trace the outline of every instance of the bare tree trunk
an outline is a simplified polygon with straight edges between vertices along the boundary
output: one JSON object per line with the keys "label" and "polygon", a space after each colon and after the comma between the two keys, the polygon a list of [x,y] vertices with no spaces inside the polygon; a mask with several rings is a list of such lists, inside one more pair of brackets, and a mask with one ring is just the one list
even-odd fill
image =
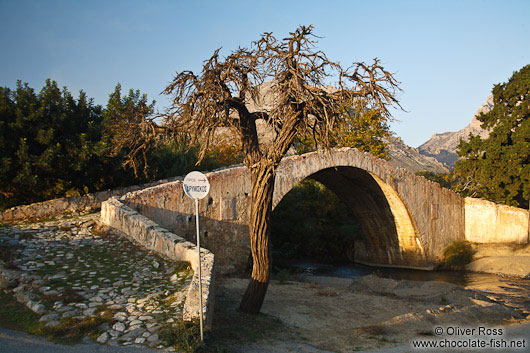
{"label": "bare tree trunk", "polygon": [[274,189],[274,182],[276,167],[269,165],[260,165],[251,171],[252,191],[250,221],[249,225],[251,250],[253,259],[253,268],[250,282],[240,304],[240,310],[244,312],[256,314],[260,311],[269,284],[271,258],[269,241],[270,235],[270,217],[272,210],[272,201]]}

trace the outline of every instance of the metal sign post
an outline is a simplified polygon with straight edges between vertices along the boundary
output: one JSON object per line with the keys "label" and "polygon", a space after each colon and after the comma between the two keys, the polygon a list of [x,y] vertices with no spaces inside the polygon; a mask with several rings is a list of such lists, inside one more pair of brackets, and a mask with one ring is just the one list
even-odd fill
{"label": "metal sign post", "polygon": [[201,268],[200,241],[199,209],[199,199],[203,198],[208,194],[210,186],[208,180],[205,175],[197,171],[193,171],[186,175],[183,184],[184,190],[187,196],[195,200],[196,226],[197,248],[198,258],[199,280],[199,305],[200,331],[201,343],[204,339],[203,334],[203,316],[202,275]]}

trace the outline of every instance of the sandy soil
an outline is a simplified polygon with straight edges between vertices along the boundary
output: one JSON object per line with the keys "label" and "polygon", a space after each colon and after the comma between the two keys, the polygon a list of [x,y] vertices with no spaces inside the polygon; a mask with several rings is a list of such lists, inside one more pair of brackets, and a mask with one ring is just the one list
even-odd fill
{"label": "sandy soil", "polygon": [[[240,340],[228,343],[230,351],[249,352],[350,352],[409,344],[413,337],[431,335],[435,326],[459,325],[469,327],[481,325],[492,327],[525,321],[525,315],[517,310],[479,294],[448,283],[436,282],[395,281],[370,275],[356,280],[317,276],[305,277],[305,281],[271,282],[262,310],[266,317],[277,319],[279,330],[249,342]],[[220,281],[218,291],[226,310],[235,310],[248,282],[239,278],[225,278]],[[228,324],[220,316],[218,323]]]}
{"label": "sandy soil", "polygon": [[465,267],[469,271],[480,272],[521,277],[526,278],[530,277],[530,245],[512,244],[473,244],[475,252],[473,261]]}

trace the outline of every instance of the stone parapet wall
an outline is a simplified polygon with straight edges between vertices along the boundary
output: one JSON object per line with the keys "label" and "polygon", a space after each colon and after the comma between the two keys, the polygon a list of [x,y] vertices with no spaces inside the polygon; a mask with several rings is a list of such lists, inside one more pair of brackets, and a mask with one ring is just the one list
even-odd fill
{"label": "stone parapet wall", "polygon": [[[165,258],[175,261],[185,261],[191,264],[194,274],[188,290],[183,310],[183,320],[189,320],[199,317],[199,264],[195,245],[161,227],[151,220],[133,210],[120,201],[116,196],[101,204],[101,219],[103,223],[120,231],[125,236],[133,241]],[[207,249],[201,248],[202,291],[204,320],[206,326],[211,326],[214,302],[214,254]]]}
{"label": "stone parapet wall", "polygon": [[473,198],[465,198],[465,234],[466,240],[476,243],[508,243],[527,244],[529,240],[529,211],[524,209],[495,203],[486,200]]}
{"label": "stone parapet wall", "polygon": [[95,211],[99,210],[102,202],[114,196],[120,196],[130,192],[143,189],[149,187],[165,183],[182,178],[179,177],[160,180],[154,182],[126,187],[124,187],[87,194],[82,196],[69,197],[54,199],[27,205],[16,206],[0,212],[0,223],[6,223],[29,219],[36,219],[49,217],[60,214],[69,213],[79,213]]}
{"label": "stone parapet wall", "polygon": [[[199,208],[201,227],[201,245],[216,254],[216,272],[223,274],[238,272],[246,268],[250,252],[248,229],[248,213],[250,202],[250,177],[246,168],[242,166],[234,166],[206,173],[211,187],[207,197],[199,201]],[[181,180],[174,181],[126,194],[120,200],[131,208],[168,230],[194,243],[196,235],[195,224],[195,208],[194,201],[185,195]]]}

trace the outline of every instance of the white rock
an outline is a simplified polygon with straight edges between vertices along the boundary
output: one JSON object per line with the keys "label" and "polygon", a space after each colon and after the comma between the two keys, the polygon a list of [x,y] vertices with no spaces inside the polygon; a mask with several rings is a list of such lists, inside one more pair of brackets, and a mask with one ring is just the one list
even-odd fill
{"label": "white rock", "polygon": [[89,316],[95,315],[97,309],[95,308],[87,308],[89,309],[85,309],[83,312],[84,315]]}
{"label": "white rock", "polygon": [[145,342],[147,340],[143,337],[139,337],[135,339],[135,343],[137,344],[141,344]]}
{"label": "white rock", "polygon": [[97,342],[102,344],[107,342],[109,338],[109,334],[106,332],[102,333],[97,339]]}
{"label": "white rock", "polygon": [[122,322],[118,322],[114,324],[112,328],[117,331],[119,332],[123,332],[125,330],[125,326]]}

